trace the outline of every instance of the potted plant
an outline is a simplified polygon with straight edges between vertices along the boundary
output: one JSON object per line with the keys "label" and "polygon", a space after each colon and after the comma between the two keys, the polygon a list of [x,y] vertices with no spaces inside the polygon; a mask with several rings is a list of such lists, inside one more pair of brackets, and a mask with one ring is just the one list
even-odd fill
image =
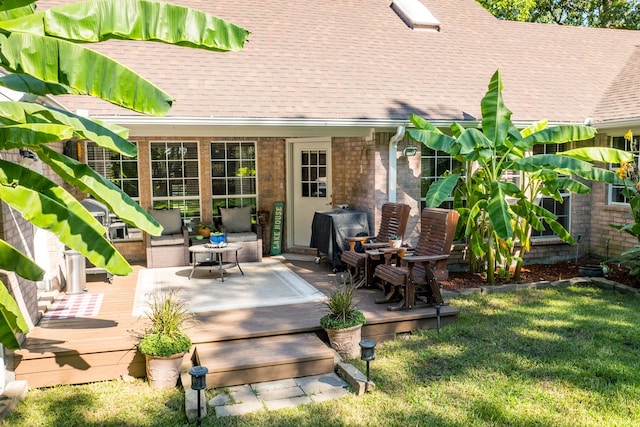
{"label": "potted plant", "polygon": [[391,234],[389,237],[389,241],[390,247],[395,248],[400,248],[402,245],[402,237],[394,234]]}
{"label": "potted plant", "polygon": [[353,358],[358,356],[359,352],[359,343],[361,340],[361,329],[366,320],[364,314],[358,309],[354,300],[355,292],[356,288],[353,283],[351,275],[347,272],[336,273],[337,288],[328,296],[324,303],[329,312],[320,318],[320,325],[327,333],[331,346],[344,358],[349,357]]}
{"label": "potted plant", "polygon": [[210,224],[202,223],[202,222],[198,224],[197,233],[205,238],[209,238],[210,235],[212,230],[212,226]]}
{"label": "potted plant", "polygon": [[184,329],[194,316],[188,309],[186,302],[178,298],[176,289],[163,293],[153,293],[146,312],[151,324],[146,328],[138,346],[139,350],[145,355],[147,375],[150,384],[155,387],[172,387],[176,385],[182,363],[183,357],[190,349],[192,345],[191,339],[185,334]]}
{"label": "potted plant", "polygon": [[210,238],[210,243],[219,246],[225,243],[225,236],[223,232],[220,231],[216,231],[211,233]]}

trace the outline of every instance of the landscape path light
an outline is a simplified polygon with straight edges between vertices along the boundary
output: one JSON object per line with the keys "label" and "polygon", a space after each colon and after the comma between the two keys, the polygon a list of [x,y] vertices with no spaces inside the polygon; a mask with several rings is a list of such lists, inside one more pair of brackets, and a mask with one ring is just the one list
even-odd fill
{"label": "landscape path light", "polygon": [[188,371],[192,378],[191,385],[191,389],[197,391],[197,403],[198,407],[197,414],[197,419],[198,425],[201,425],[201,398],[202,390],[206,389],[206,376],[208,372],[207,368],[203,366],[194,366]]}
{"label": "landscape path light", "polygon": [[369,339],[361,340],[359,344],[361,348],[361,360],[366,361],[366,375],[367,381],[365,385],[365,392],[368,392],[369,385],[370,379],[370,361],[375,360],[375,352],[376,342]]}

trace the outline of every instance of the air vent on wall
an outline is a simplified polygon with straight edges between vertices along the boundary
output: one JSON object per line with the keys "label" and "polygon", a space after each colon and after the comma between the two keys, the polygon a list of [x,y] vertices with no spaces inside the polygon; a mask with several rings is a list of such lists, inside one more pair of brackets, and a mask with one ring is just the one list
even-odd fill
{"label": "air vent on wall", "polygon": [[418,0],[393,0],[391,6],[391,7],[408,26],[413,29],[422,29],[427,30],[440,31],[440,23],[433,15],[425,5]]}

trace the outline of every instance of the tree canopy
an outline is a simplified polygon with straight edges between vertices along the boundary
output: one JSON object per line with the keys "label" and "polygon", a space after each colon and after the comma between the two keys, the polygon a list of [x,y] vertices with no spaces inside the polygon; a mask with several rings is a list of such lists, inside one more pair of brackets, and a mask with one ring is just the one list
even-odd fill
{"label": "tree canopy", "polygon": [[640,29],[640,0],[478,0],[479,3],[495,16],[500,19],[529,22],[550,23],[573,26],[580,26],[623,29]]}

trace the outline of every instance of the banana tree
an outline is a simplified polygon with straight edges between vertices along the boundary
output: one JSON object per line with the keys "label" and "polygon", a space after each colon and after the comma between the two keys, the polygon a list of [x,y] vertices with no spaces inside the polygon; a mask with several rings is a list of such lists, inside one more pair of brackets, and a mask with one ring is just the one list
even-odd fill
{"label": "banana tree", "polygon": [[[88,44],[113,39],[159,42],[220,52],[241,50],[250,33],[245,29],[211,15],[186,7],[144,0],[99,0],[61,5],[41,12],[35,9],[35,0],[0,1],[0,65],[9,73],[0,78],[0,86],[39,96],[67,94],[95,96],[112,103],[143,114],[162,115],[168,112],[173,102],[171,96],[129,68],[89,48]],[[124,192],[88,167],[50,148],[50,143],[76,138],[93,141],[99,146],[115,151],[125,156],[136,156],[136,146],[127,141],[128,131],[124,128],[95,121],[61,110],[24,102],[0,103],[0,150],[17,149],[30,149],[67,183],[103,202],[117,216],[152,235],[160,234],[161,226]],[[47,178],[15,163],[0,160],[0,198],[36,226],[51,231],[67,246],[82,253],[95,265],[117,275],[126,275],[132,271],[128,263],[104,236],[104,227],[65,189]],[[4,286],[0,290],[0,343],[11,349],[20,347],[15,333],[27,333],[26,323],[13,299]],[[29,280],[41,280],[45,272],[30,259],[5,241],[0,240],[0,268],[11,271]]]}
{"label": "banana tree", "polygon": [[541,121],[523,129],[517,129],[511,120],[511,111],[505,106],[502,95],[502,82],[498,69],[492,77],[486,93],[481,102],[482,129],[464,127],[457,123],[452,124],[450,136],[419,116],[411,115],[410,120],[414,126],[407,134],[430,149],[445,152],[454,158],[461,166],[435,182],[429,187],[426,197],[426,205],[433,207],[438,206],[446,199],[453,197],[454,208],[461,214],[461,219],[472,255],[471,270],[478,272],[486,269],[488,283],[494,283],[496,269],[502,265],[502,271],[509,275],[509,268],[515,264],[515,276],[518,278],[524,255],[530,248],[531,230],[543,230],[546,223],[560,239],[570,244],[575,243],[570,234],[557,220],[557,216],[539,204],[540,196],[546,196],[562,202],[561,191],[584,194],[590,191],[583,180],[613,183],[621,182],[615,172],[595,166],[593,162],[618,163],[629,160],[630,154],[620,150],[601,147],[590,147],[565,151],[554,154],[532,154],[533,146],[540,144],[560,144],[591,139],[596,133],[595,128],[579,125],[566,125],[549,127],[547,121]]}

